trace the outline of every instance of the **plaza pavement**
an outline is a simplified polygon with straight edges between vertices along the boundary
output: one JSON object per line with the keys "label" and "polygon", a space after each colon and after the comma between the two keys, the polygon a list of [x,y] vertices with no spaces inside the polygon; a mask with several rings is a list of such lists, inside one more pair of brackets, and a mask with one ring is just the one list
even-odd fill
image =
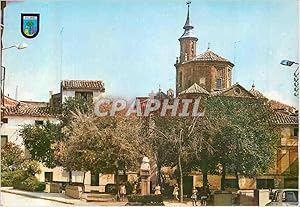
{"label": "plaza pavement", "polygon": [[[49,201],[56,202],[59,204],[64,204],[78,206],[125,206],[126,202],[87,202],[83,200],[71,198],[61,193],[54,193],[34,192],[30,192],[26,191],[18,190],[11,188],[2,187],[1,190],[3,192],[31,198],[34,199],[41,199]],[[192,204],[191,202],[185,203],[181,203],[170,201],[166,201],[164,202],[165,206],[187,206],[187,205],[191,206]]]}

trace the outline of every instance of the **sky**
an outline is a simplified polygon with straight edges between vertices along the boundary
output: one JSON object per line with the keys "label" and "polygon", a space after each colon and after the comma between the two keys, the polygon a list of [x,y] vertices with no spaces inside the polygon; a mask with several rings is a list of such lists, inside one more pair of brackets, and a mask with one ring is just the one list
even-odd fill
{"label": "sky", "polygon": [[[107,95],[124,96],[131,97],[148,95],[152,90],[157,91],[159,87],[165,91],[171,88],[175,90],[175,69],[174,64],[179,54],[179,43],[178,39],[183,33],[183,28],[186,18],[187,8],[184,0],[44,0],[29,0],[18,2],[8,3],[5,9],[5,26],[3,43],[5,47],[24,42],[28,44],[28,48],[20,51],[14,48],[3,51],[3,64],[6,68],[5,94],[15,99],[17,87],[17,99],[22,100],[49,101],[49,91],[59,92],[60,81],[64,79],[104,80]],[[238,82],[248,90],[254,82],[257,89],[267,97],[273,99],[296,106],[298,100],[293,94],[293,73],[297,66],[287,67],[280,65],[280,60],[287,59],[298,62],[298,21],[297,0],[194,0],[191,5],[190,16],[198,40],[197,45],[197,54],[205,52],[209,41],[211,50],[234,63],[233,76],[233,84]],[[22,13],[40,13],[40,31],[37,37],[30,39],[23,37],[20,30],[21,24],[20,17]]]}

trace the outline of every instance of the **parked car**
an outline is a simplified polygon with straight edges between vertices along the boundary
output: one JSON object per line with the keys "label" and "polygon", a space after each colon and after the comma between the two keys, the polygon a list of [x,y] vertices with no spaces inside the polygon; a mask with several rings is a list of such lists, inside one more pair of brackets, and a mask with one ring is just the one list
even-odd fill
{"label": "parked car", "polygon": [[281,190],[276,190],[271,201],[267,204],[265,205],[268,206],[298,206],[299,201],[298,198],[298,194],[299,190],[297,189],[279,189]]}

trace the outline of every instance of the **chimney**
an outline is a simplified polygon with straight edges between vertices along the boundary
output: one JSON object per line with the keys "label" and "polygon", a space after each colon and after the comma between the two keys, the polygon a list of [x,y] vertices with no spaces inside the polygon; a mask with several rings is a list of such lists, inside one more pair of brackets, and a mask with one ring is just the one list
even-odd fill
{"label": "chimney", "polygon": [[49,93],[50,99],[52,97],[53,93],[53,91],[49,91]]}

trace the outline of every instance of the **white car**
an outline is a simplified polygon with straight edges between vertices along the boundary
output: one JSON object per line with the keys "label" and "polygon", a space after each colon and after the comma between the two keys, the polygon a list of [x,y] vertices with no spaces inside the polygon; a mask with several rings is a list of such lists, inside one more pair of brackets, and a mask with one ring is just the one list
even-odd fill
{"label": "white car", "polygon": [[299,190],[297,189],[283,189],[279,190],[276,190],[272,199],[272,201],[265,205],[268,206],[298,206],[299,201],[298,200],[298,194]]}

